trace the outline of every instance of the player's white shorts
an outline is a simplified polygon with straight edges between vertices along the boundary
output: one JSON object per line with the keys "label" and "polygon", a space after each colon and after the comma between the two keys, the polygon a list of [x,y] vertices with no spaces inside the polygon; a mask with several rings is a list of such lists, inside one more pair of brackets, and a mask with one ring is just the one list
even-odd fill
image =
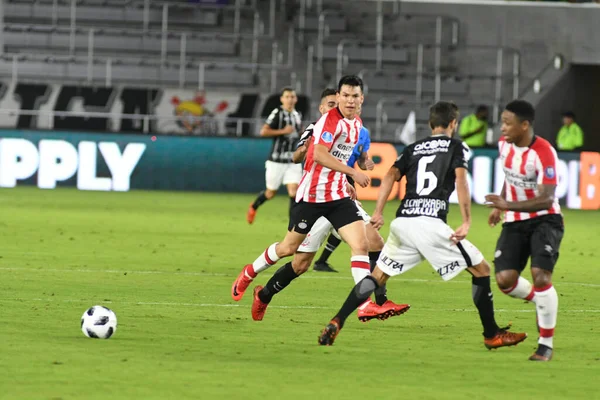
{"label": "player's white shorts", "polygon": [[450,280],[468,267],[475,266],[481,263],[484,259],[482,253],[472,244],[467,240],[462,240],[457,246],[449,239],[454,230],[438,218],[421,216],[409,218],[403,217],[394,219],[391,224],[389,237],[376,264],[386,274],[392,276],[401,274],[413,268],[420,263],[423,259],[427,260],[444,280]]}
{"label": "player's white shorts", "polygon": [[303,171],[302,164],[286,163],[281,163],[270,161],[266,161],[265,165],[266,171],[266,188],[270,190],[278,190],[281,185],[294,184],[298,184],[301,180]]}
{"label": "player's white shorts", "polygon": [[[316,253],[328,237],[329,233],[333,233],[337,238],[341,240],[341,238],[337,232],[332,226],[330,222],[324,217],[320,217],[315,223],[298,249],[297,252],[306,253]],[[369,214],[355,201],[356,206],[359,214],[363,219],[365,223],[369,223],[371,218]]]}

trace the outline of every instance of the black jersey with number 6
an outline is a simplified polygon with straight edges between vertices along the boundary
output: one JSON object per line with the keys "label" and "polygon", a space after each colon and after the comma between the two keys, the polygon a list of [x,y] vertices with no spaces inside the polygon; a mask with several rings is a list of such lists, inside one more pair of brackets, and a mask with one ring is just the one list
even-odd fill
{"label": "black jersey with number 6", "polygon": [[419,141],[407,146],[396,161],[394,165],[407,180],[405,196],[395,216],[402,217],[428,216],[439,218],[446,222],[449,205],[449,198],[455,188],[455,168],[468,168],[468,161],[470,157],[470,148],[460,140],[450,138],[444,135],[435,135]]}

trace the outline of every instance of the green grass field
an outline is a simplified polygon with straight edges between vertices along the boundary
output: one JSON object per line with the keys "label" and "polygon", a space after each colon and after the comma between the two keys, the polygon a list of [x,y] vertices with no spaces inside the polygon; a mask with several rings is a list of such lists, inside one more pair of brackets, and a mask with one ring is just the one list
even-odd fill
{"label": "green grass field", "polygon": [[[483,347],[480,324],[471,299],[470,277],[466,274],[444,284],[427,264],[389,282],[389,298],[413,305],[407,314],[384,321],[359,322],[352,316],[333,347],[318,347],[316,336],[341,305],[353,283],[349,271],[349,249],[343,244],[331,259],[341,274],[307,273],[273,300],[262,323],[251,321],[249,294],[238,304],[230,300],[230,285],[242,266],[252,261],[267,245],[282,237],[286,228],[287,198],[281,197],[262,206],[252,227],[245,223],[245,212],[251,195],[152,192],[94,193],[63,189],[45,192],[34,188],[0,190],[0,372],[0,399],[318,399],[556,399],[597,398],[600,385],[596,380],[600,372],[600,275],[597,264],[600,212],[565,212],[566,231],[554,280],[560,299],[554,359],[551,363],[533,363],[526,360],[537,345],[534,306],[503,296],[494,285],[498,323],[513,322],[513,329],[529,332],[529,338],[517,347],[488,351]],[[86,339],[80,330],[80,317],[87,308],[100,303],[115,310],[120,325],[111,340]],[[487,210],[476,206],[470,238],[490,260],[499,231],[486,226]],[[255,279],[262,284],[274,273],[274,268]],[[388,204],[387,223],[391,221],[397,203]],[[449,223],[457,226],[459,214],[454,207]],[[372,212],[373,203],[364,203],[366,210]]]}

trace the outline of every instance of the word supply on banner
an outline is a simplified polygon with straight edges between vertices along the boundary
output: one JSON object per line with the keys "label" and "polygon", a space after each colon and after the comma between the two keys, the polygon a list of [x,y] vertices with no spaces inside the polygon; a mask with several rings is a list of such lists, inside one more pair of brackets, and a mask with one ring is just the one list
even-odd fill
{"label": "word supply on banner", "polygon": [[[131,175],[147,147],[142,143],[128,143],[122,153],[117,143],[111,142],[102,142],[80,141],[77,147],[65,140],[40,140],[38,146],[26,139],[14,138],[2,138],[0,142],[0,187],[10,188],[17,186],[17,181],[29,179],[37,172],[37,187],[44,189],[55,189],[58,182],[68,180],[76,175],[76,185],[79,190],[118,191],[129,191]],[[97,158],[98,150],[112,177],[97,177],[97,171],[98,162]]]}

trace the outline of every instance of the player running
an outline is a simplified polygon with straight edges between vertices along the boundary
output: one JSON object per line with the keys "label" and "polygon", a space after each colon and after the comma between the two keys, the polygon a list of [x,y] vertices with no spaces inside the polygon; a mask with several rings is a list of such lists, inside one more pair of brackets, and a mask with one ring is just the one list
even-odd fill
{"label": "player running", "polygon": [[294,164],[291,159],[301,128],[301,116],[294,108],[297,101],[296,93],[292,88],[287,87],[282,90],[280,100],[282,104],[271,112],[260,132],[262,137],[273,137],[273,143],[269,157],[265,164],[266,172],[266,189],[260,192],[256,199],[249,207],[247,213],[247,223],[252,224],[255,218],[257,209],[265,202],[274,197],[282,183],[286,185],[290,199],[290,212],[295,203],[295,196],[302,173],[301,166]]}
{"label": "player running", "polygon": [[[407,146],[383,179],[371,223],[378,229],[383,225],[383,210],[394,183],[406,175],[406,194],[390,227],[390,234],[372,275],[366,277],[354,287],[340,310],[321,333],[318,343],[322,345],[332,345],[348,316],[391,276],[401,274],[415,267],[425,258],[445,281],[452,279],[465,269],[472,274],[472,293],[484,330],[484,345],[489,349],[518,344],[528,336],[524,333],[512,333],[498,327],[494,317],[493,299],[490,284],[490,270],[480,251],[466,239],[471,223],[470,204],[471,200],[467,179],[467,160],[469,149],[459,140],[452,138],[457,126],[458,108],[453,103],[439,102],[431,107],[429,122],[432,132],[432,136]],[[445,223],[449,205],[448,200],[456,185],[463,224],[454,231]]]}
{"label": "player running", "polygon": [[[373,161],[368,156],[368,152],[370,148],[370,134],[367,128],[363,126],[361,130],[358,143],[355,147],[352,155],[347,164],[351,167],[358,165],[362,170],[373,169],[374,165]],[[330,272],[338,272],[329,265],[328,260],[331,255],[340,244],[341,240],[335,231],[332,231],[327,240],[324,248],[320,256],[315,263],[313,267],[313,271]],[[374,268],[375,263],[383,246],[384,242],[382,237],[374,228],[373,231],[378,237],[378,241],[381,245],[378,249],[374,250],[370,248],[369,256],[371,261],[371,268]],[[367,225],[367,233],[369,236],[369,225]],[[353,185],[350,178],[349,183]],[[385,288],[379,288],[381,289],[385,292]],[[376,291],[376,297],[378,296]],[[371,218],[367,215],[369,219]]]}
{"label": "player running", "polygon": [[[326,217],[320,217],[315,223],[295,254],[293,259],[290,263],[297,277],[307,271],[318,250],[322,245],[328,234],[339,236]],[[404,304],[400,305],[394,303],[387,299],[386,289],[384,285],[375,292],[375,302],[368,301],[359,308],[358,319],[364,322],[377,318],[382,320],[403,313],[409,309],[409,305]],[[369,245],[369,257],[370,269],[372,272],[384,243],[382,238],[378,231],[369,224],[370,217],[362,208],[358,202],[356,202],[357,209],[364,221]],[[253,314],[253,318],[258,317],[262,318],[267,306],[275,295],[283,289],[276,291],[269,290],[269,288],[280,288],[275,284],[278,278],[275,274],[254,299],[253,309],[261,309],[261,313]],[[296,151],[293,156],[293,162],[303,162],[310,146],[313,135],[314,124],[310,124],[301,137]],[[323,116],[337,105],[335,89],[325,89],[322,93],[319,109]],[[365,137],[361,129],[361,135],[348,165],[352,167],[356,158],[356,147],[367,148],[370,141],[369,136]],[[359,166],[364,170],[373,168],[374,164],[368,157],[368,153],[363,152],[360,159]],[[356,201],[354,187],[348,184],[348,190],[352,199]],[[365,276],[359,271],[358,277],[355,270],[353,275],[359,280]]]}
{"label": "player running", "polygon": [[[494,207],[489,218],[489,224],[493,227],[500,222],[503,212],[505,212],[503,227],[497,243],[494,262],[497,283],[500,289],[509,296],[533,302],[536,306],[539,331],[538,350],[528,359],[534,361],[550,361],[553,354],[553,337],[557,319],[558,295],[552,284],[552,273],[559,255],[559,249],[564,231],[563,218],[555,192],[558,181],[557,172],[557,154],[548,141],[535,135],[532,127],[535,111],[532,105],[522,100],[515,100],[507,105],[502,115],[501,129],[503,136],[499,142],[499,152],[505,176],[505,182],[500,196],[492,194],[485,197],[490,207]],[[520,275],[526,266],[531,257],[531,271],[534,285]]]}
{"label": "player running", "polygon": [[[303,175],[296,198],[298,204],[293,208],[287,234],[282,242],[273,244],[251,264],[246,265],[232,286],[232,298],[238,302],[250,283],[259,273],[273,265],[280,259],[294,254],[298,249],[318,219],[323,216],[327,219],[352,249],[351,268],[354,279],[359,281],[370,274],[368,251],[368,242],[363,220],[348,191],[346,175],[350,176],[362,187],[368,186],[370,180],[368,176],[346,165],[358,140],[362,120],[356,114],[364,99],[362,80],[356,76],[345,76],[339,82],[336,98],[339,105],[322,116],[314,126],[312,144],[308,149]],[[265,288],[266,293],[270,296],[280,291],[298,276],[291,263],[287,263],[276,272]],[[254,290],[254,299],[252,313],[255,320],[261,320],[270,298],[259,296],[264,287],[258,285]]]}

